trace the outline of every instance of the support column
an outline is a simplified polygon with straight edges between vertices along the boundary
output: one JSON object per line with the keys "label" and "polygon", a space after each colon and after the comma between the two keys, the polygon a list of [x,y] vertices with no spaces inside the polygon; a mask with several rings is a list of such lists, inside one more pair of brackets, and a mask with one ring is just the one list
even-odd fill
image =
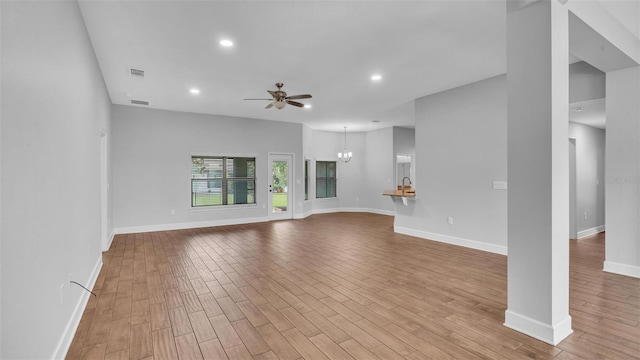
{"label": "support column", "polygon": [[534,3],[508,0],[507,6],[508,172],[509,189],[508,200],[508,303],[504,325],[550,344],[557,344],[572,332],[569,311],[569,163],[567,144],[568,138],[568,56],[569,52],[568,33],[568,9],[557,0],[541,0]]}
{"label": "support column", "polygon": [[607,118],[606,141],[606,186],[605,190],[606,240],[604,271],[640,278],[640,114],[640,65],[630,68],[607,72],[606,79],[606,108]]}

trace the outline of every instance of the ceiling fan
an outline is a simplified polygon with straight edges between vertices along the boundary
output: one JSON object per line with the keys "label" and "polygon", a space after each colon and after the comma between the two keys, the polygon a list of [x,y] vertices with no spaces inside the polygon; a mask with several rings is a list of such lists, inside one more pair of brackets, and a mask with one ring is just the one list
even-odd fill
{"label": "ceiling fan", "polygon": [[280,109],[284,108],[286,104],[289,104],[298,107],[304,107],[304,104],[293,100],[305,99],[312,98],[311,94],[307,94],[295,95],[287,96],[287,93],[281,90],[284,84],[282,83],[276,83],[277,91],[267,90],[267,92],[274,98],[270,99],[243,99],[246,100],[262,100],[273,101],[264,108],[267,109],[273,107]]}

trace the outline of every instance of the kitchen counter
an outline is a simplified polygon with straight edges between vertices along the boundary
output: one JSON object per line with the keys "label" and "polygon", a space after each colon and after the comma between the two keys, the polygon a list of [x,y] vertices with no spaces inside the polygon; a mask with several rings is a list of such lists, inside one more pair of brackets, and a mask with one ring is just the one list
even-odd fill
{"label": "kitchen counter", "polygon": [[398,185],[396,190],[383,190],[383,196],[391,196],[395,203],[395,199],[401,199],[403,205],[407,206],[408,204],[407,200],[410,199],[415,200],[416,196],[415,190],[409,185],[404,185],[404,194],[403,191],[403,185]]}
{"label": "kitchen counter", "polygon": [[402,191],[403,190],[384,190],[382,195],[385,196],[390,196],[409,197],[414,197],[416,196],[415,191],[411,190],[405,190],[404,195]]}

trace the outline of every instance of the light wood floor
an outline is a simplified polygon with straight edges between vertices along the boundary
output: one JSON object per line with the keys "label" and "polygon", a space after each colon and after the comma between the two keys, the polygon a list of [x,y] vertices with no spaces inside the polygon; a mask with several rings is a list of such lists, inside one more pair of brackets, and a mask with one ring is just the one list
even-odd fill
{"label": "light wood floor", "polygon": [[640,280],[602,272],[604,235],[571,242],[570,312],[572,316],[574,333],[555,348],[502,326],[506,304],[506,257],[392,233],[393,217],[356,213],[316,215],[300,220],[116,236],[109,252],[104,254],[104,264],[94,289],[99,296],[90,300],[68,354],[71,359],[283,359],[429,359],[522,359],[527,358],[592,359],[598,358],[637,359],[640,354]]}

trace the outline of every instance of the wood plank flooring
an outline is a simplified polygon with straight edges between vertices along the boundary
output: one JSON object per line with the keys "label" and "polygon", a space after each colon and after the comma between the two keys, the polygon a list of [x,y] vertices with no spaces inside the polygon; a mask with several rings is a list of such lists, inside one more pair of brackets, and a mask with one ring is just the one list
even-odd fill
{"label": "wood plank flooring", "polygon": [[640,280],[602,272],[604,253],[604,234],[571,242],[570,307],[574,332],[555,348],[502,326],[506,304],[506,257],[393,233],[393,217],[364,213],[317,214],[300,220],[149,233],[118,235],[104,258],[104,265],[93,290],[98,296],[89,301],[68,354],[69,359],[474,359],[518,359],[539,358],[576,359],[638,359],[640,352]]}

